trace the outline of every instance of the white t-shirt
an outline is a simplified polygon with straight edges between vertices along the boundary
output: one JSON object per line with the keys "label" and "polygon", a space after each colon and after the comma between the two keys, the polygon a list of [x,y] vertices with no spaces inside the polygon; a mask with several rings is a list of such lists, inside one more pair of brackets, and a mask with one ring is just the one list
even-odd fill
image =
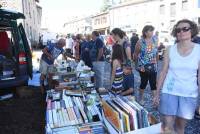
{"label": "white t-shirt", "polygon": [[72,51],[73,47],[73,44],[74,42],[72,38],[68,38],[67,40],[66,38],[66,47],[67,49],[71,49]]}
{"label": "white t-shirt", "polygon": [[197,75],[198,66],[200,61],[200,45],[196,43],[192,51],[188,56],[184,57],[179,54],[177,48],[177,44],[176,44],[172,46],[171,45],[169,52],[169,67],[168,72],[163,85],[162,93],[165,93],[179,96],[186,97],[197,97],[198,95]]}

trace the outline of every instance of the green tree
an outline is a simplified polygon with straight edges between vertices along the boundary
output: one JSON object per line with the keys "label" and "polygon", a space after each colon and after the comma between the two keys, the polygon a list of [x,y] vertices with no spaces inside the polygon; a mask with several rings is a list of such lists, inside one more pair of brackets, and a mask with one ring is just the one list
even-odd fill
{"label": "green tree", "polygon": [[108,10],[111,6],[111,4],[113,0],[103,0],[103,6],[101,7],[101,11],[104,12]]}

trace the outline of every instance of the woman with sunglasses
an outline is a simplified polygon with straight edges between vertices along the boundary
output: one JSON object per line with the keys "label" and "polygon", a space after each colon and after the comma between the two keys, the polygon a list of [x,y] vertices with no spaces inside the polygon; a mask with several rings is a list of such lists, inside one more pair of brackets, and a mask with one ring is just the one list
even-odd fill
{"label": "woman with sunglasses", "polygon": [[[172,36],[176,38],[176,43],[172,46],[168,48],[165,54],[164,59],[163,67],[161,71],[160,76],[157,83],[157,94],[154,100],[154,104],[158,105],[160,96],[160,111],[162,115],[162,130],[166,133],[172,133],[174,132],[180,134],[184,134],[184,131],[187,120],[191,120],[193,118],[197,104],[198,90],[199,88],[196,81],[200,82],[200,80],[197,76],[197,72],[200,68],[200,46],[197,44],[192,42],[192,38],[198,34],[198,28],[196,24],[189,20],[185,19],[177,22],[177,23],[174,27],[172,32]],[[161,96],[160,95],[160,89],[162,89]]]}

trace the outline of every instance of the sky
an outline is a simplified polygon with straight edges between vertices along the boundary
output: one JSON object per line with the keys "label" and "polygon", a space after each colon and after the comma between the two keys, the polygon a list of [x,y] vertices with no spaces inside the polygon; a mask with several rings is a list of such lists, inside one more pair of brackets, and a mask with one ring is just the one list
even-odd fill
{"label": "sky", "polygon": [[99,12],[101,7],[103,3],[103,0],[40,0],[40,4],[42,7],[43,12],[42,19],[42,28],[48,28],[50,31],[55,32],[62,32],[62,27],[66,21],[75,16],[81,17],[85,15],[86,16]]}

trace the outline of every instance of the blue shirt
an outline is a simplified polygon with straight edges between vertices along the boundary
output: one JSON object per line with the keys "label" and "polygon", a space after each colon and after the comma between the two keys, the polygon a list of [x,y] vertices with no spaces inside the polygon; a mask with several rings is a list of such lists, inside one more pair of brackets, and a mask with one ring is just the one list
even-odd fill
{"label": "blue shirt", "polygon": [[43,53],[42,56],[42,58],[41,59],[46,62],[46,63],[50,65],[54,64],[55,59],[61,54],[64,53],[64,49],[62,48],[57,47],[57,44],[49,44],[47,47],[47,51],[52,55],[53,59],[49,59],[47,55]]}
{"label": "blue shirt", "polygon": [[[92,62],[90,58],[90,50],[93,44],[93,41],[86,41],[81,47],[82,51],[81,56],[82,60],[84,61],[87,66],[92,67]],[[87,51],[85,50],[88,49]]]}
{"label": "blue shirt", "polygon": [[81,58],[82,60],[85,52],[85,49],[89,47],[86,46],[88,46],[88,42],[84,40],[84,41],[80,43],[81,54]]}
{"label": "blue shirt", "polygon": [[[90,51],[90,57],[92,62],[97,61],[98,53],[99,53],[99,49],[103,48],[104,46],[104,45],[103,41],[99,38],[97,38],[94,42]],[[104,61],[104,57],[102,54],[102,57],[98,60],[100,61]]]}

